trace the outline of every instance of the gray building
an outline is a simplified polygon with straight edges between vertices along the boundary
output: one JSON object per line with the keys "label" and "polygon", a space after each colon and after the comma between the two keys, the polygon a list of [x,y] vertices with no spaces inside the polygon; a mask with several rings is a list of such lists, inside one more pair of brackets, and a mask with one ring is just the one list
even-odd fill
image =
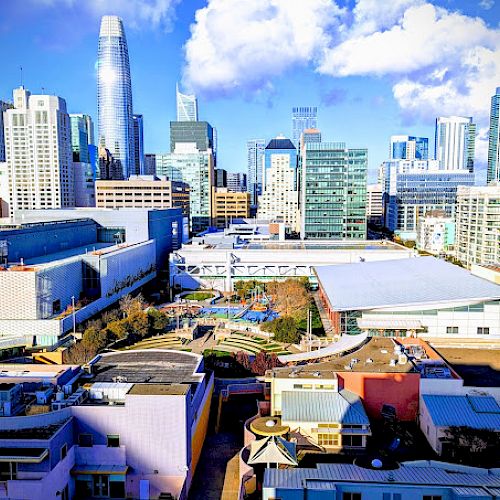
{"label": "gray building", "polygon": [[145,154],[144,161],[144,175],[156,175],[156,154]]}
{"label": "gray building", "polygon": [[500,128],[499,124],[500,110],[500,87],[497,87],[495,94],[491,98],[490,124],[489,131],[488,161],[487,176],[487,181],[488,183],[496,181],[500,183]]}
{"label": "gray building", "polygon": [[0,101],[0,162],[5,162],[6,160],[5,145],[4,133],[3,114],[4,111],[12,107],[10,104],[3,101]]}
{"label": "gray building", "polygon": [[317,107],[294,107],[292,110],[292,141],[296,147],[299,147],[300,139],[303,132],[307,129],[317,129]]}
{"label": "gray building", "polygon": [[143,175],[145,167],[144,162],[144,145],[143,122],[143,115],[139,114],[133,114],[134,138],[134,170],[133,174],[138,175]]}
{"label": "gray building", "polygon": [[227,187],[228,172],[224,169],[215,169],[215,187]]}
{"label": "gray building", "polygon": [[229,191],[234,192],[247,192],[247,178],[246,174],[239,172],[227,172],[227,187]]}
{"label": "gray building", "polygon": [[184,143],[196,143],[196,148],[200,151],[206,151],[210,149],[213,153],[214,145],[213,128],[207,121],[186,121],[180,122],[174,121],[170,123],[170,149],[173,153],[178,146],[178,145]]}
{"label": "gray building", "polygon": [[263,165],[266,142],[264,139],[252,139],[247,141],[247,189],[251,196],[251,204],[256,205],[258,201],[258,197],[262,194],[263,188],[262,180],[264,164]]}

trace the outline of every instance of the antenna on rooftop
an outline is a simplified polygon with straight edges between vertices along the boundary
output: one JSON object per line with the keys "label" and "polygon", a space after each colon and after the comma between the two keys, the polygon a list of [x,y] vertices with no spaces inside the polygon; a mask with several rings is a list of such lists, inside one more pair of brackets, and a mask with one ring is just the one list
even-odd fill
{"label": "antenna on rooftop", "polygon": [[22,88],[23,85],[23,67],[21,66],[19,67],[20,71],[20,82]]}

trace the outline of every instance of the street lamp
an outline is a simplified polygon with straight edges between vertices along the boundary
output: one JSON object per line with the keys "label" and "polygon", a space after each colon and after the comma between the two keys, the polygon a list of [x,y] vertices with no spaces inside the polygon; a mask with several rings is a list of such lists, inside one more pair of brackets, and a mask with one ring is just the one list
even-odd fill
{"label": "street lamp", "polygon": [[77,336],[76,335],[76,318],[75,301],[75,297],[73,294],[71,297],[72,305],[72,309],[73,327],[73,337]]}

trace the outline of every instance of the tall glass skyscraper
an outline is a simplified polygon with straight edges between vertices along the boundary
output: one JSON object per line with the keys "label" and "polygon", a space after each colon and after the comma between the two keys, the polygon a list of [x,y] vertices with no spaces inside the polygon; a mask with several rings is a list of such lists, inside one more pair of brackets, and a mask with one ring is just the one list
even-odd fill
{"label": "tall glass skyscraper", "polygon": [[491,101],[490,123],[489,134],[488,161],[487,178],[487,182],[500,181],[500,129],[499,125],[500,105],[500,87],[496,87],[496,94],[492,96]]}
{"label": "tall glass skyscraper", "polygon": [[247,141],[247,190],[250,194],[252,205],[256,205],[259,197],[262,193],[262,184],[263,162],[264,154],[266,143],[264,139],[252,139]]}
{"label": "tall glass skyscraper", "polygon": [[195,95],[189,95],[181,93],[177,83],[176,88],[176,97],[177,117],[177,121],[181,122],[184,121],[198,121],[198,110],[197,99]]}
{"label": "tall glass skyscraper", "polygon": [[142,175],[145,173],[144,156],[144,148],[143,125],[143,115],[137,114],[133,114],[134,136],[134,173],[137,175]]}
{"label": "tall glass skyscraper", "polygon": [[428,160],[428,138],[410,136],[406,135],[396,135],[391,136],[390,147],[390,159],[419,160]]}
{"label": "tall glass skyscraper", "polygon": [[300,145],[300,138],[303,131],[307,129],[317,129],[317,107],[294,107],[292,110],[292,141],[297,149]]}
{"label": "tall glass skyscraper", "polygon": [[97,74],[99,145],[109,150],[116,161],[120,164],[124,178],[128,178],[130,174],[134,172],[135,157],[134,152],[134,132],[131,79],[127,43],[122,20],[116,16],[103,16],[101,22],[98,47]]}
{"label": "tall glass skyscraper", "polygon": [[443,170],[461,170],[466,169],[470,172],[474,171],[475,139],[476,126],[472,121],[472,117],[464,117],[453,116],[449,117],[439,117],[436,119],[435,140],[435,159],[439,160]]}

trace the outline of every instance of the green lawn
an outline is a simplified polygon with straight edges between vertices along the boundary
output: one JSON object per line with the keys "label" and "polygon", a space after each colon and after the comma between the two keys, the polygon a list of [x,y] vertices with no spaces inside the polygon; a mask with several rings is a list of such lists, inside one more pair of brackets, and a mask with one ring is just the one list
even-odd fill
{"label": "green lawn", "polygon": [[194,292],[183,296],[182,298],[187,300],[191,300],[202,301],[207,299],[213,297],[213,294],[208,292]]}

